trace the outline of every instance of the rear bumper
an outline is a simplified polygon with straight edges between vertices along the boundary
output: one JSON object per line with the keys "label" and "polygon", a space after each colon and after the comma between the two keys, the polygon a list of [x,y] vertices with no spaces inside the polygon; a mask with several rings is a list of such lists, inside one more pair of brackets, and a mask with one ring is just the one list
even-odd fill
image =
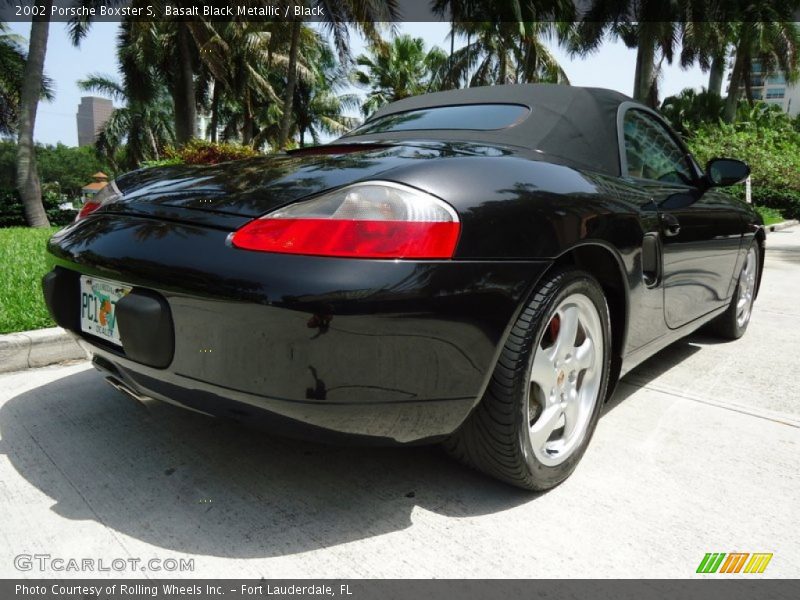
{"label": "rear bumper", "polygon": [[[48,245],[52,271],[44,278],[45,298],[55,321],[91,345],[97,367],[127,384],[138,393],[172,401],[212,414],[271,422],[280,430],[294,434],[293,425],[306,425],[312,433],[326,431],[406,443],[446,436],[459,427],[483,393],[508,330],[525,296],[549,263],[543,262],[369,261],[266,254],[238,250],[225,244],[228,231],[130,216],[96,215],[58,233]],[[125,346],[121,349],[79,331],[79,274],[103,277],[133,286],[134,292],[163,299],[172,329],[144,310],[117,314]],[[125,342],[124,331],[141,330],[162,358],[155,362]]]}

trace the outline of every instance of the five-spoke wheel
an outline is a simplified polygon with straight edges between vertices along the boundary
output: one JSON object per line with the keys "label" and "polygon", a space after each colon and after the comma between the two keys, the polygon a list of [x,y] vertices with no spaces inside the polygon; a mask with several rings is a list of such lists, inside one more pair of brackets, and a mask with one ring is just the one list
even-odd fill
{"label": "five-spoke wheel", "polygon": [[589,273],[570,266],[551,273],[540,283],[514,325],[501,354],[490,383],[480,403],[458,431],[445,444],[446,449],[457,458],[493,476],[526,489],[541,490],[551,488],[567,478],[577,465],[592,436],[605,395],[610,367],[610,322],[606,298],[600,285]]}
{"label": "five-spoke wheel", "polygon": [[599,391],[602,371],[602,326],[598,310],[587,296],[575,293],[561,301],[544,329],[542,338],[536,346],[531,369],[529,395],[530,438],[533,452],[542,464],[553,466],[564,461],[575,449],[584,438]]}

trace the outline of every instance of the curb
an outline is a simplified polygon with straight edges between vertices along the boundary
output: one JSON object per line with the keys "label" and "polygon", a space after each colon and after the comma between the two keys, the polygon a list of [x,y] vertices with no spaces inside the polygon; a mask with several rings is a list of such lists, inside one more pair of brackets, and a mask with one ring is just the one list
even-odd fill
{"label": "curb", "polygon": [[788,220],[772,225],[766,226],[765,229],[769,232],[773,232],[782,230],[793,226],[800,225],[800,221],[796,220]]}
{"label": "curb", "polygon": [[89,355],[71,334],[59,327],[0,335],[0,373],[45,366],[66,361],[88,359]]}

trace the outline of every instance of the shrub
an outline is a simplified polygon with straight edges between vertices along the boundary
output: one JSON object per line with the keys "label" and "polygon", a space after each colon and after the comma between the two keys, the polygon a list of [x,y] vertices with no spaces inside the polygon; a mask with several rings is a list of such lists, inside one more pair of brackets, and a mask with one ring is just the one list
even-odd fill
{"label": "shrub", "polygon": [[[779,209],[786,218],[800,218],[800,134],[787,122],[777,120],[773,126],[748,122],[701,127],[687,142],[693,154],[703,166],[712,157],[731,157],[746,161],[751,167],[753,204]],[[737,186],[729,191],[739,197],[744,197],[744,186]]]}
{"label": "shrub", "polygon": [[752,182],[754,186],[772,186],[779,189],[784,188],[800,191],[800,135],[789,129],[775,129],[723,125],[714,127],[702,127],[687,143],[697,159],[703,164],[711,158],[724,156],[736,158],[749,162],[752,172]]}
{"label": "shrub", "polygon": [[685,137],[705,123],[715,123],[721,121],[725,102],[720,96],[704,90],[698,93],[693,88],[685,88],[680,94],[666,97],[660,107],[660,111],[667,119],[676,131]]}
{"label": "shrub", "polygon": [[248,146],[229,143],[215,143],[198,139],[193,139],[181,148],[168,147],[165,152],[165,160],[154,161],[159,166],[177,164],[204,165],[211,165],[234,160],[239,160],[258,156],[259,152]]}
{"label": "shrub", "polygon": [[22,227],[26,226],[23,209],[21,202],[18,195],[15,190],[2,190],[0,193],[0,227]]}
{"label": "shrub", "polygon": [[779,189],[769,186],[763,186],[752,189],[752,198],[754,205],[772,208],[780,212],[785,219],[796,219],[800,220],[800,192],[793,190],[783,189]]}
{"label": "shrub", "polygon": [[156,160],[144,161],[140,164],[140,168],[144,168],[161,167],[177,165],[184,164],[184,161],[179,157],[175,156],[175,157]]}
{"label": "shrub", "polygon": [[[16,190],[0,190],[0,227],[23,227],[27,225],[24,215],[23,205]],[[73,222],[78,210],[61,210],[58,205],[66,200],[55,186],[45,184],[42,189],[44,207],[51,225],[63,226]]]}

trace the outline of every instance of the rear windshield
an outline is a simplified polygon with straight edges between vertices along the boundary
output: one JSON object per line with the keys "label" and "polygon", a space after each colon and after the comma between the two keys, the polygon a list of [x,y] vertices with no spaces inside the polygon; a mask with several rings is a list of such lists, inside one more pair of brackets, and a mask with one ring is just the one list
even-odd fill
{"label": "rear windshield", "polygon": [[389,114],[369,120],[348,134],[350,136],[389,132],[420,130],[477,130],[482,131],[503,129],[518,123],[530,112],[528,107],[516,104],[471,104],[463,105],[434,107]]}

